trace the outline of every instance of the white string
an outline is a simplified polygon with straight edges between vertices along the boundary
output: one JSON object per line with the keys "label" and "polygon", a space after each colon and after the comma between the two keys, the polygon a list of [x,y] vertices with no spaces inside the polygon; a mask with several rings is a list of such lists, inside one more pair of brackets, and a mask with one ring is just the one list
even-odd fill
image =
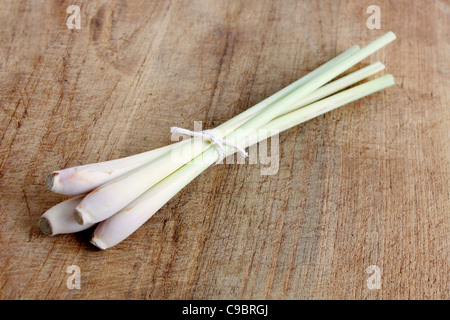
{"label": "white string", "polygon": [[204,140],[210,141],[216,148],[218,154],[218,158],[215,164],[221,163],[226,156],[224,145],[230,146],[238,151],[242,155],[245,157],[248,157],[248,153],[244,149],[239,146],[218,137],[214,134],[212,130],[197,131],[193,131],[177,127],[171,127],[171,133],[175,133],[174,132],[189,136],[200,137]]}

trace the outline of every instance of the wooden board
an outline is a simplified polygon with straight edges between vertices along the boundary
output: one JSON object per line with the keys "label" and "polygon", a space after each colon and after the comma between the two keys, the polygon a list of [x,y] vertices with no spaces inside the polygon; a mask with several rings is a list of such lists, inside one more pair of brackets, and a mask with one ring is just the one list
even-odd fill
{"label": "wooden board", "polygon": [[[81,10],[81,29],[67,29],[67,8],[73,1],[4,1],[0,7],[0,131],[0,298],[6,299],[449,299],[449,168],[450,161],[449,56],[450,7],[448,1],[375,1],[381,11],[381,30],[368,30],[366,9],[373,1],[76,1]],[[399,39],[360,64],[382,61],[396,78],[396,86],[301,125],[281,135],[279,172],[275,175],[261,176],[262,164],[223,165],[210,168],[175,197],[131,237],[110,250],[100,251],[88,243],[90,232],[52,237],[43,235],[36,224],[44,211],[67,197],[51,193],[44,186],[45,177],[53,170],[130,155],[170,144],[169,126],[193,128],[193,121],[203,121],[204,127],[213,127],[257,103],[354,44],[365,45],[391,29]],[[81,289],[67,289],[68,266],[77,265],[81,271]],[[367,287],[370,265],[380,268],[381,289]]]}

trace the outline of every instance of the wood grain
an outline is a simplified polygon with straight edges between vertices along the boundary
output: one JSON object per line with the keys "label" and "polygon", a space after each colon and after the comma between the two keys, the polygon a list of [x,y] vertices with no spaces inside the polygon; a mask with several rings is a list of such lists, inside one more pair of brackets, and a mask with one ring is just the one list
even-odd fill
{"label": "wood grain", "polygon": [[[0,299],[449,299],[449,167],[450,161],[449,56],[450,4],[446,1],[274,1],[34,1],[5,0],[0,7],[0,247]],[[192,128],[194,121],[201,121],[210,128],[241,112],[355,44],[364,45],[389,30],[396,32],[397,40],[361,64],[381,60],[396,79],[396,86],[301,125],[280,136],[280,167],[277,175],[261,176],[261,165],[226,165],[210,168],[181,192],[131,237],[108,251],[98,251],[88,243],[90,233],[49,237],[42,234],[36,224],[43,212],[65,198],[45,190],[45,175],[56,169],[126,156],[169,144],[169,126]],[[373,3],[381,8],[382,30],[368,30],[366,8]],[[81,7],[82,29],[68,30],[66,8],[73,3]],[[66,285],[68,265],[81,267],[81,290],[69,290]],[[368,290],[366,269],[373,264],[381,269],[381,290]]]}

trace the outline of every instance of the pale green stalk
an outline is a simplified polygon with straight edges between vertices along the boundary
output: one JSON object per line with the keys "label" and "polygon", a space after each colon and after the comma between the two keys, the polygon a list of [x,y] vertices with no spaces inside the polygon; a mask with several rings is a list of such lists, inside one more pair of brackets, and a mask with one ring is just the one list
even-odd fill
{"label": "pale green stalk", "polygon": [[[107,249],[123,241],[149,219],[166,203],[197,176],[213,164],[216,159],[215,149],[209,149],[203,153],[203,161],[197,161],[193,160],[168,176],[114,215],[101,223],[95,229],[91,242],[100,249]],[[395,84],[391,74],[380,78],[347,90],[277,118],[271,121],[262,127],[267,136],[255,134],[239,142],[241,147],[246,147],[268,138],[273,131],[281,132],[331,110],[375,92]],[[227,148],[228,155],[234,153],[235,149]]]}
{"label": "pale green stalk", "polygon": [[[341,78],[330,83],[322,87],[315,91],[307,97],[294,106],[296,109],[304,106],[328,96],[342,89],[350,86],[384,69],[384,65],[379,62],[370,65]],[[292,108],[287,111],[295,110]],[[79,217],[78,220],[82,220]]]}
{"label": "pale green stalk", "polygon": [[271,130],[278,129],[282,132],[309,120],[347,104],[376,92],[394,85],[395,83],[393,76],[389,74],[376,79],[336,94],[322,100],[318,101],[303,108],[293,111],[288,114],[276,118],[262,127],[266,130]]}
{"label": "pale green stalk", "polygon": [[77,223],[74,219],[73,215],[76,207],[79,204],[83,197],[82,195],[63,201],[52,207],[43,214],[39,221],[39,226],[41,230],[44,234],[54,235],[61,234],[74,233],[85,230],[93,226],[95,224],[89,224],[81,225]]}
{"label": "pale green stalk", "polygon": [[[50,190],[57,193],[68,195],[75,195],[87,193],[102,185],[153,161],[158,158],[164,155],[168,155],[175,148],[180,148],[178,152],[186,152],[187,148],[191,148],[187,142],[189,140],[185,140],[180,142],[132,156],[109,161],[78,166],[52,172],[48,177],[46,181],[46,187]],[[349,57],[359,50],[359,46],[354,46],[323,65],[290,85],[233,118],[213,129],[216,135],[223,136],[227,133],[236,129],[256,114],[270,105],[277,100],[297,89],[305,83],[320,74],[325,72],[331,68]],[[195,148],[198,150],[205,150],[211,146],[197,138]],[[180,147],[188,146],[184,149]]]}
{"label": "pale green stalk", "polygon": [[[309,104],[313,102],[321,99],[325,97],[342,89],[352,85],[384,69],[384,65],[379,62],[370,65],[341,78],[330,83],[320,88],[312,93],[304,99],[291,107],[288,111],[291,111]],[[77,217],[77,221],[86,221],[86,218],[81,217]],[[239,123],[241,124],[245,122],[245,118]]]}
{"label": "pale green stalk", "polygon": [[[209,148],[211,144],[200,139],[193,139],[193,143],[186,145],[175,146],[171,151],[165,154],[98,187],[86,196],[76,209],[76,213],[75,217],[80,224],[99,222],[109,217],[128,204],[155,184]],[[235,130],[245,121],[250,117],[270,107],[273,103],[297,90],[316,77],[322,75],[358,52],[359,46],[354,46],[339,56],[272,96],[213,130],[218,137],[223,137],[230,130]],[[122,195],[119,197],[115,196],[118,194]],[[172,160],[176,157],[176,161]]]}
{"label": "pale green stalk", "polygon": [[170,152],[175,145],[187,144],[187,140],[178,143],[131,156],[108,161],[77,166],[52,172],[46,179],[46,188],[56,193],[67,195],[76,195],[88,193],[97,187],[120,176],[145,164],[150,162],[159,157]]}
{"label": "pale green stalk", "polygon": [[[109,217],[123,208],[151,187],[185,164],[209,148],[210,144],[198,139],[194,139],[194,143],[190,146],[183,146],[179,148],[174,148],[171,153],[162,156],[149,163],[99,187],[85,197],[76,209],[76,220],[82,224],[99,222]],[[298,88],[276,101],[256,115],[240,127],[244,131],[258,129],[272,119],[280,115],[318,88],[337,76],[383,46],[395,39],[395,35],[391,31],[386,34],[344,60],[332,65],[324,71],[304,83]],[[238,135],[236,130],[228,136],[233,141]],[[173,154],[177,155],[177,161],[173,161]],[[223,137],[224,132],[220,133],[219,137]],[[191,152],[184,152],[190,148]],[[117,194],[122,195],[117,198]],[[203,147],[198,148],[199,144]]]}
{"label": "pale green stalk", "polygon": [[345,60],[333,66],[325,72],[312,79],[303,85],[297,90],[273,103],[271,106],[252,118],[238,129],[245,131],[248,130],[256,129],[261,127],[273,119],[283,114],[299,101],[320,87],[372,54],[392,41],[395,40],[395,35],[391,32],[389,32],[358,51]]}
{"label": "pale green stalk", "polygon": [[[244,120],[244,123],[271,105],[278,100],[292,93],[316,77],[329,71],[330,69],[346,60],[360,50],[359,46],[355,45],[336,57],[312,71],[298,80],[287,86],[276,93],[260,102],[236,116],[215,128],[212,129],[215,134],[222,137],[241,126],[240,122]],[[239,123],[239,126],[235,125]]]}
{"label": "pale green stalk", "polygon": [[283,114],[285,114],[297,109],[302,106],[306,106],[323,98],[336,93],[341,90],[344,89],[381,71],[385,68],[385,65],[380,62],[376,62],[372,64],[343,77],[319,88],[300,101],[298,105],[294,104],[289,108],[287,108]]}

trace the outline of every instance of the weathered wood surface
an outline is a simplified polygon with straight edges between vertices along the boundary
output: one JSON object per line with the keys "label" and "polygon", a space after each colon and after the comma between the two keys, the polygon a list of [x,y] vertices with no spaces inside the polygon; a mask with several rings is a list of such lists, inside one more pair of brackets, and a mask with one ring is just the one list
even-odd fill
{"label": "weathered wood surface", "polygon": [[[449,298],[449,148],[450,8],[448,1],[375,1],[381,10],[381,30],[369,30],[366,26],[368,1],[57,1],[28,1],[3,0],[0,7],[0,171],[0,299],[88,299],[92,298],[169,299],[251,298],[286,299],[430,299]],[[399,39],[363,62],[363,66],[380,59],[396,79],[396,86],[309,122],[280,135],[280,167],[277,175],[260,176],[261,165],[221,165],[208,170],[181,192],[130,238],[108,251],[99,251],[88,243],[90,232],[54,237],[44,236],[36,225],[42,212],[66,198],[44,189],[45,176],[52,170],[134,154],[170,143],[169,126],[193,127],[193,121],[203,121],[209,128],[243,111],[354,44],[364,45],[391,29]],[[81,30],[69,30],[66,25],[68,5],[81,6]],[[81,267],[81,290],[69,290],[66,285],[68,265]],[[381,269],[381,290],[368,290],[366,269],[373,264]]]}

